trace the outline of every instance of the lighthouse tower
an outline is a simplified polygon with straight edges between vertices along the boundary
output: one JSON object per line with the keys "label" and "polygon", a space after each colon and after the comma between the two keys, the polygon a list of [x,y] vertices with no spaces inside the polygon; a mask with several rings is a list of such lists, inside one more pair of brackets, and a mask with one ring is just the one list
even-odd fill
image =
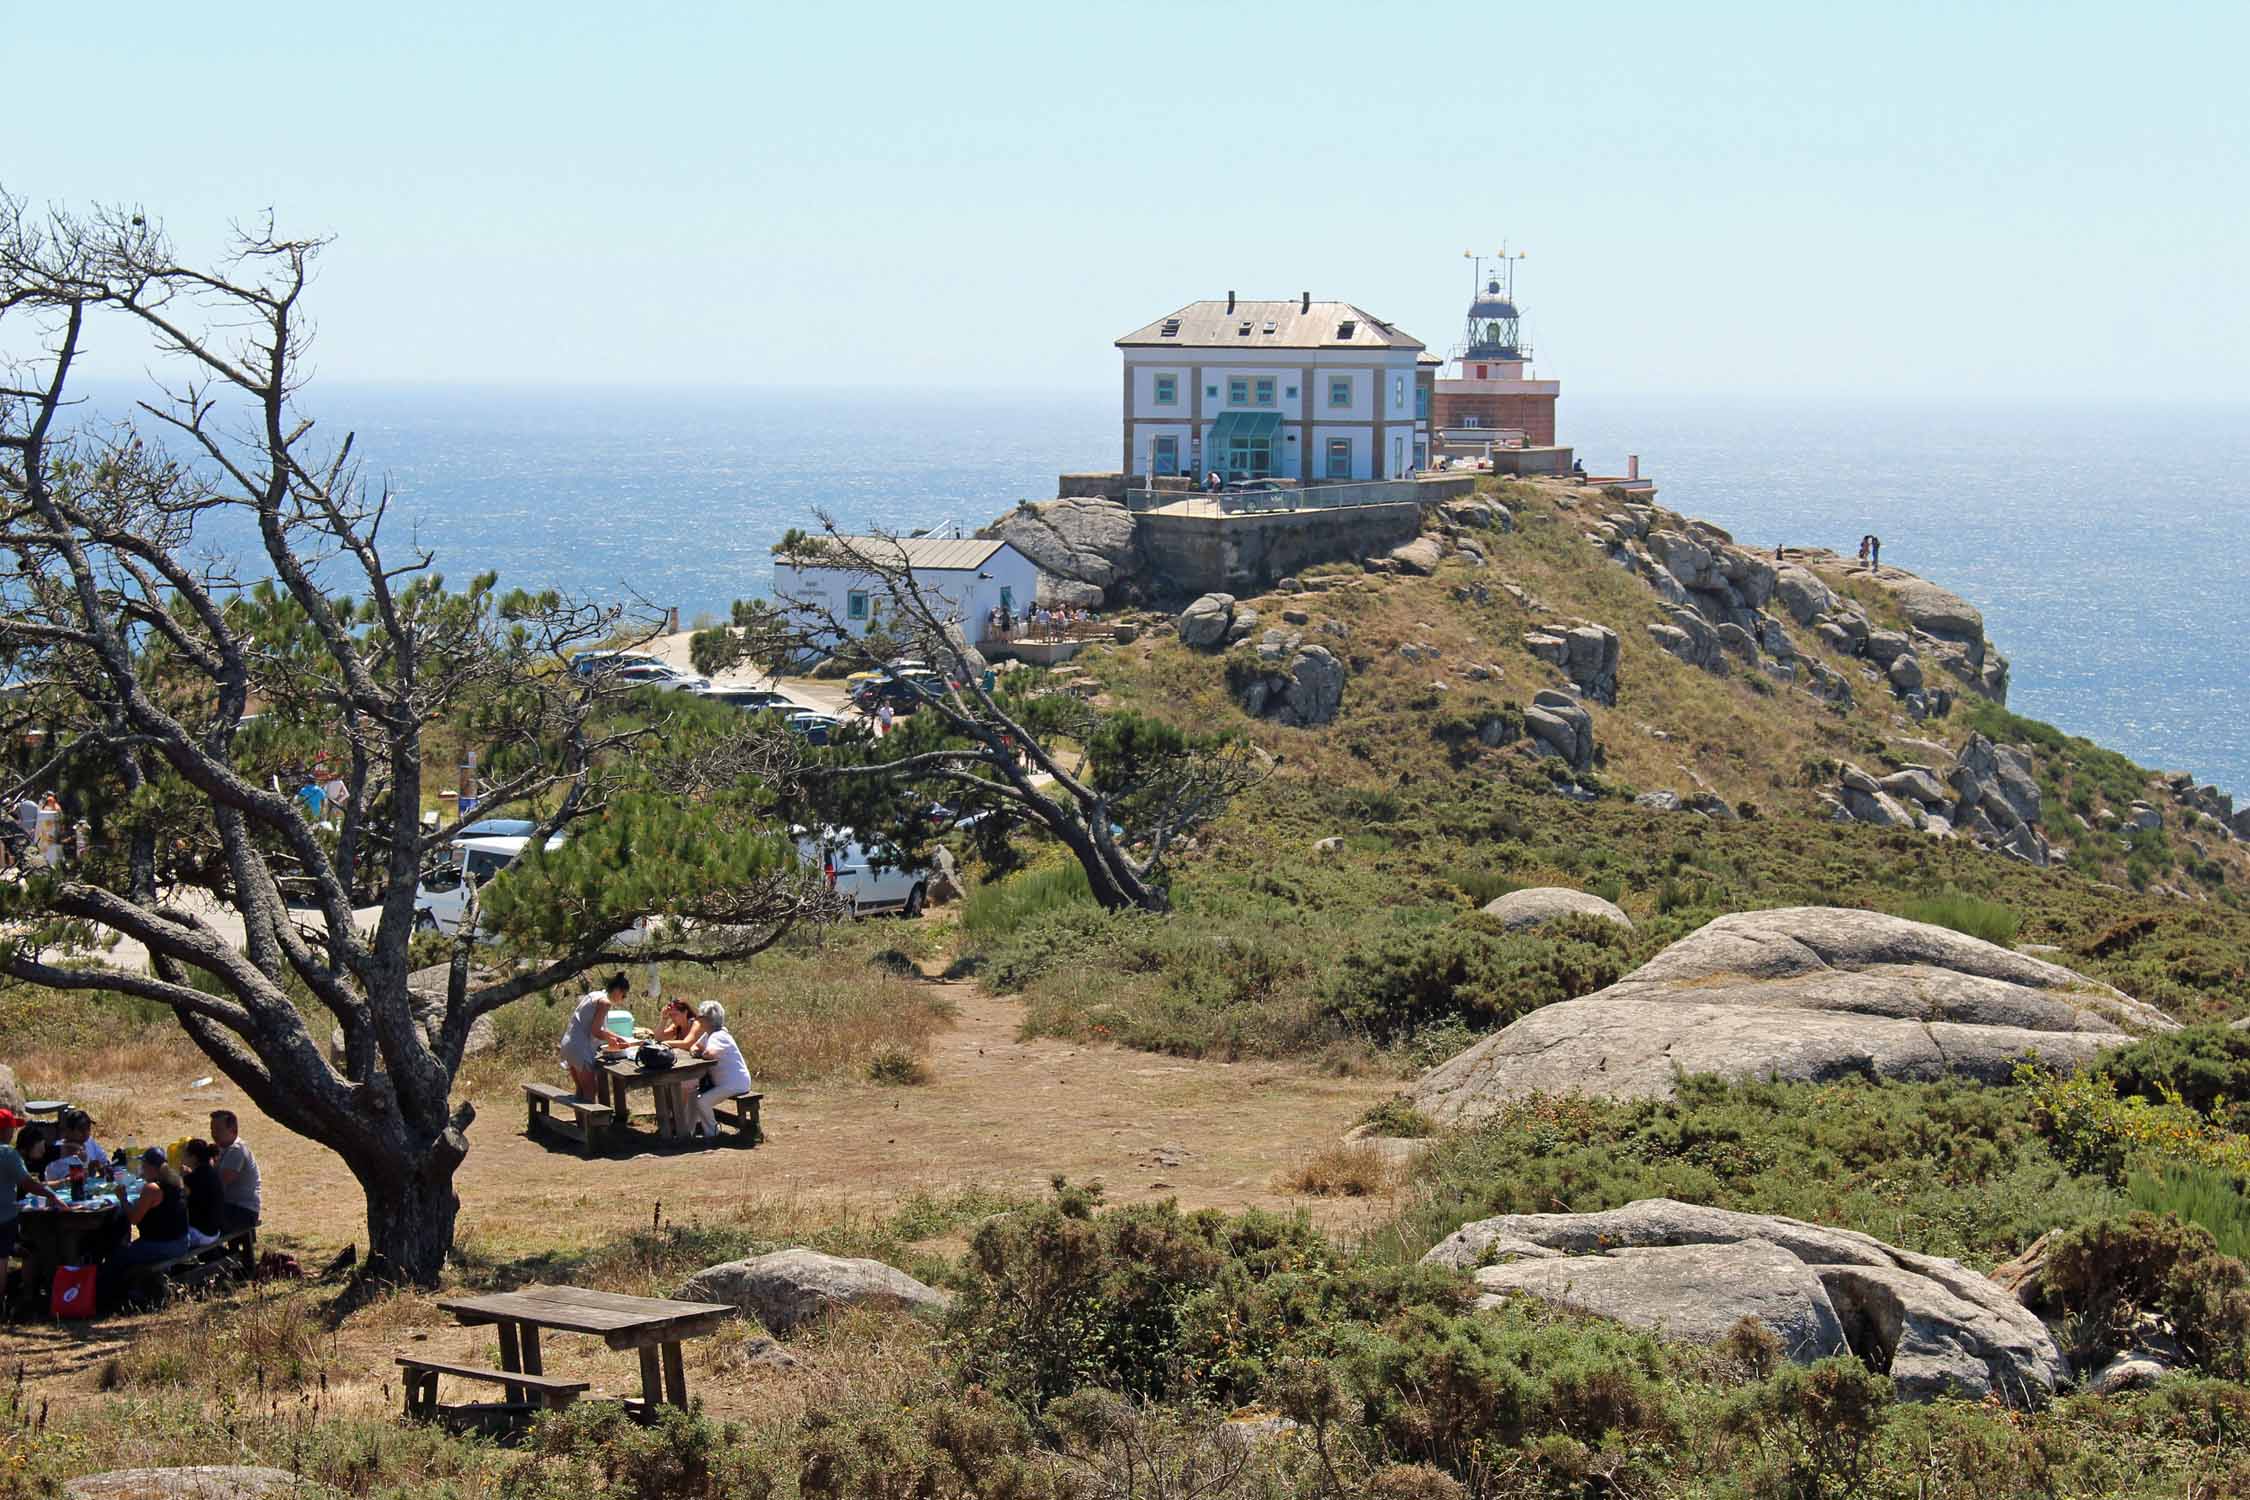
{"label": "lighthouse tower", "polygon": [[[1532,378],[1532,350],[1523,332],[1522,315],[1514,296],[1513,277],[1518,254],[1501,253],[1498,269],[1487,275],[1482,257],[1470,256],[1477,268],[1462,341],[1433,386],[1433,424],[1439,452],[1455,456],[1475,456],[1489,450],[1555,449],[1559,381]],[[1542,471],[1547,465],[1533,461],[1516,465],[1522,473]],[[1569,454],[1560,452],[1559,468],[1568,469]]]}

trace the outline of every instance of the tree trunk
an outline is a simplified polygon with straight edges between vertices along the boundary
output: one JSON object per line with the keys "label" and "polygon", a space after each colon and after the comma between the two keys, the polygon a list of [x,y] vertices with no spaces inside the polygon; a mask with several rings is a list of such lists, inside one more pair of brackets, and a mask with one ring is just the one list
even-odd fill
{"label": "tree trunk", "polygon": [[397,1161],[386,1161],[378,1178],[357,1172],[367,1195],[369,1256],[361,1274],[372,1281],[409,1283],[426,1288],[436,1286],[453,1242],[459,1200],[454,1188],[451,1170],[428,1159],[400,1173]]}

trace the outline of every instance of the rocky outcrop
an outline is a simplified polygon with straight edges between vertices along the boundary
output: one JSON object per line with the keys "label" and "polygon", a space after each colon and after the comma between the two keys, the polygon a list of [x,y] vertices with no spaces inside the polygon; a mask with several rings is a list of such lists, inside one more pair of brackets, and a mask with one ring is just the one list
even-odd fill
{"label": "rocky outcrop", "polygon": [[1433,573],[1443,557],[1443,545],[1435,536],[1423,535],[1393,549],[1388,555],[1399,571],[1424,576]]}
{"label": "rocky outcrop", "polygon": [[913,1310],[941,1311],[950,1304],[951,1296],[877,1260],[830,1256],[798,1246],[758,1257],[711,1266],[692,1275],[675,1294],[678,1300],[727,1304],[772,1332],[785,1334],[837,1312],[865,1304]]}
{"label": "rocky outcrop", "polygon": [[1229,677],[1244,711],[1253,717],[1266,718],[1291,726],[1314,727],[1332,722],[1340,709],[1341,697],[1349,675],[1345,663],[1325,646],[1305,644],[1300,633],[1276,629],[1267,631],[1255,648],[1241,648],[1240,658],[1230,657]]}
{"label": "rocky outcrop", "polygon": [[1196,649],[1213,649],[1226,643],[1233,622],[1235,599],[1231,594],[1213,592],[1203,595],[1189,604],[1176,619],[1177,636],[1182,644]]}
{"label": "rocky outcrop", "polygon": [[1810,570],[1797,565],[1785,565],[1776,569],[1774,597],[1799,626],[1810,626],[1818,619],[1836,611],[1837,599],[1830,587]]}
{"label": "rocky outcrop", "polygon": [[980,536],[1009,542],[1040,570],[1039,602],[1090,607],[1119,604],[1137,595],[1145,565],[1138,545],[1136,522],[1124,505],[1096,497],[1027,502],[982,530]]}
{"label": "rocky outcrop", "polygon": [[1855,1076],[1928,1080],[1951,1074],[2004,1083],[2018,1060],[2032,1054],[2055,1066],[2076,1067],[2143,1032],[2172,1029],[2175,1023],[2154,1008],[2068,969],[1946,929],[1877,913],[1836,908],[1791,908],[1718,917],[1605,990],[1536,1010],[1422,1076],[1411,1092],[1416,1107],[1444,1124],[1486,1119],[1513,1099],[1538,1092],[1668,1098],[1680,1074],[1713,1073],[1732,1078],[1819,1081]]}
{"label": "rocky outcrop", "polygon": [[1507,892],[1482,907],[1484,914],[1498,919],[1507,931],[1527,930],[1566,916],[1590,916],[1614,922],[1631,931],[1634,924],[1624,912],[1612,903],[1590,893],[1564,887],[1539,887]]}
{"label": "rocky outcrop", "polygon": [[1524,726],[1538,752],[1561,757],[1575,772],[1591,768],[1596,749],[1591,718],[1587,710],[1566,694],[1551,689],[1538,692],[1523,714]]}
{"label": "rocky outcrop", "polygon": [[70,1500],[335,1500],[339,1493],[328,1486],[282,1469],[248,1466],[195,1466],[116,1470],[80,1476],[63,1483],[62,1494]]}
{"label": "rocky outcrop", "polygon": [[1878,779],[1849,763],[1841,769],[1838,788],[1828,799],[1841,816],[1883,827],[1914,827],[1941,836],[1962,835],[1986,849],[2044,868],[2052,861],[2053,851],[2040,825],[2042,801],[2030,755],[2018,747],[1996,746],[1982,735],[1972,735],[1943,780],[1932,766],[1913,764]]}
{"label": "rocky outcrop", "polygon": [[1901,1399],[1997,1397],[2019,1407],[2039,1405],[2069,1378],[2068,1362],[2040,1319],[2006,1289],[1954,1261],[1901,1250],[1869,1235],[1778,1216],[1741,1213],[1651,1198],[1608,1212],[1501,1216],[1465,1225],[1429,1252],[1424,1262],[1472,1270],[1490,1302],[1513,1290],[1693,1342],[1718,1342],[1744,1316],[1757,1318],[1779,1337],[1789,1358],[1805,1362],[1848,1351],[1890,1376]]}
{"label": "rocky outcrop", "polygon": [[1615,704],[1621,645],[1617,632],[1596,623],[1553,624],[1523,635],[1524,647],[1534,656],[1558,667],[1586,696],[1604,704]]}

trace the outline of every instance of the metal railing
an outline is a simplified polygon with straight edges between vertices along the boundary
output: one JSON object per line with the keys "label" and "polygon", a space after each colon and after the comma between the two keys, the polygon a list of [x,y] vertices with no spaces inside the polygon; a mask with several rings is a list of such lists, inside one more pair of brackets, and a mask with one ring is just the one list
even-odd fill
{"label": "metal railing", "polygon": [[1293,485],[1212,492],[1132,488],[1126,491],[1126,506],[1135,513],[1162,510],[1169,514],[1205,516],[1232,516],[1415,503],[1419,500],[1418,480],[1402,479]]}

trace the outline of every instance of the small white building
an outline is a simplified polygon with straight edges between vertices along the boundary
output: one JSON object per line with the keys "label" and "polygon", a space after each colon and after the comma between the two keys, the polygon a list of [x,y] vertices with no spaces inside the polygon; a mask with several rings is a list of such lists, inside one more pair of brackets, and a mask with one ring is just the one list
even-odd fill
{"label": "small white building", "polygon": [[[981,642],[990,634],[988,622],[996,608],[1017,619],[1034,603],[1038,578],[1037,567],[1011,544],[1000,540],[929,537],[891,538],[870,536],[841,539],[869,557],[900,557],[917,585],[948,622],[960,625],[969,643]],[[776,561],[774,587],[778,601],[804,603],[838,621],[857,635],[882,621],[892,604],[883,581],[844,563],[797,566]]]}
{"label": "small white building", "polygon": [[1200,477],[1214,468],[1230,479],[1285,477],[1311,484],[1405,477],[1428,463],[1429,435],[1428,385],[1417,369],[1424,344],[1351,303],[1300,298],[1282,301],[1238,300],[1231,291],[1224,300],[1197,301],[1115,341],[1123,356],[1123,470],[1128,476],[1181,474]]}

